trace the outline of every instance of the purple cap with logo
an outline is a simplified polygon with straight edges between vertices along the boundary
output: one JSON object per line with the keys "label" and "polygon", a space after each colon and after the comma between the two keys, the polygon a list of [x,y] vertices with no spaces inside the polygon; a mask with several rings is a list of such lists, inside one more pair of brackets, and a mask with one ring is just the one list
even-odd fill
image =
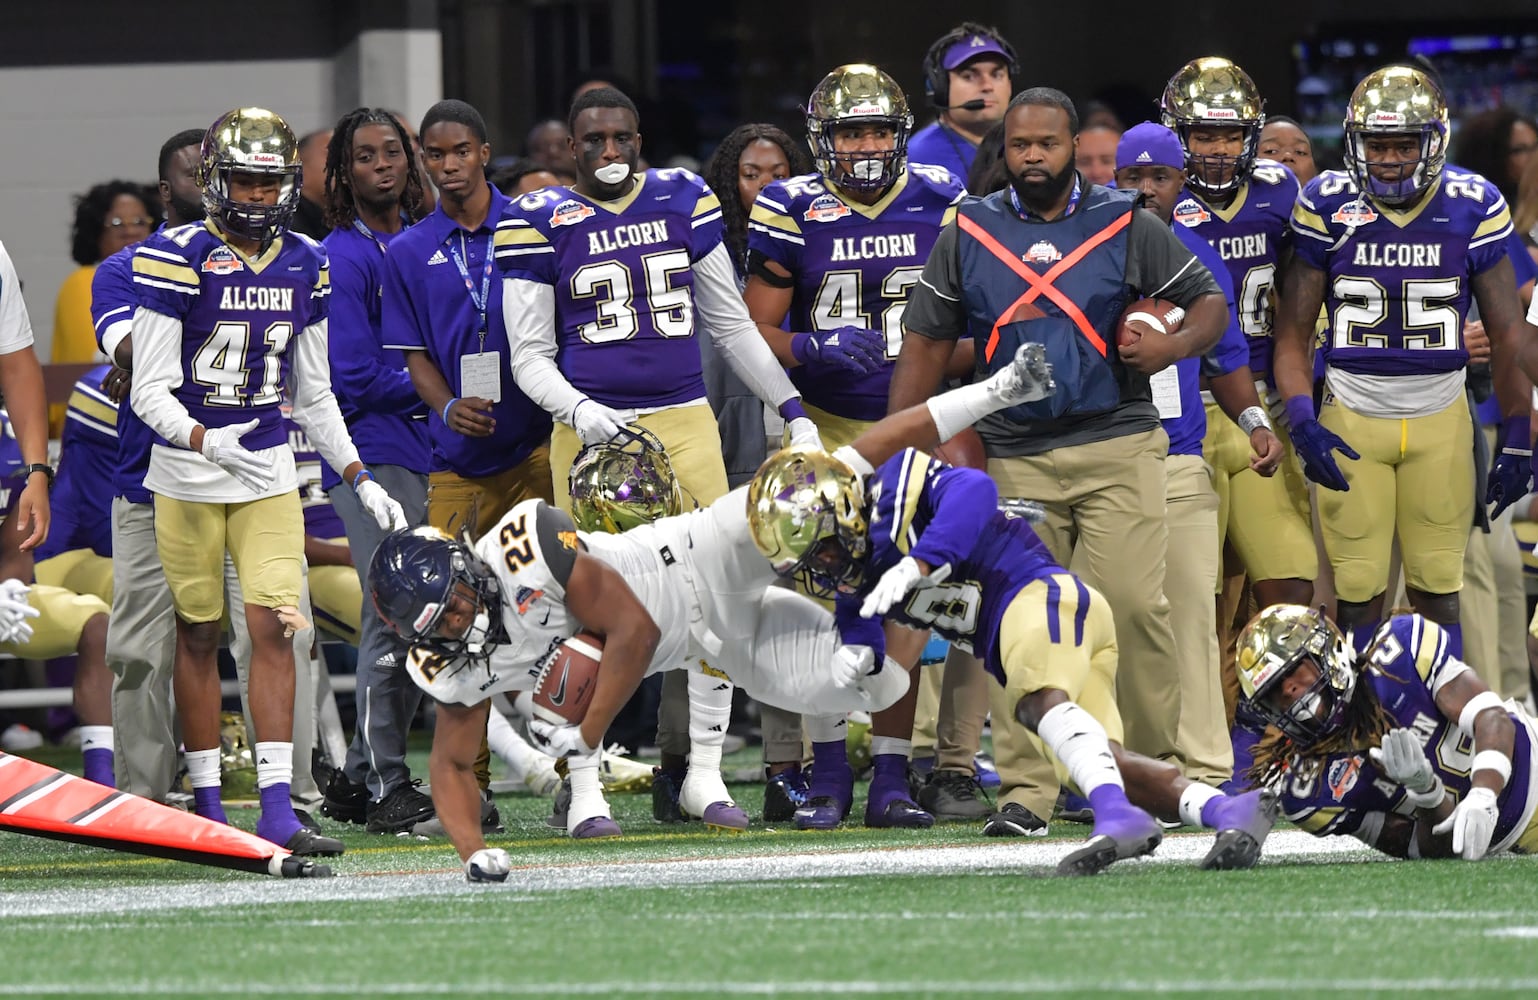
{"label": "purple cap with logo", "polygon": [[955,43],[946,51],[941,61],[942,67],[947,71],[955,70],[970,60],[985,56],[995,56],[1000,59],[1007,65],[1013,60],[1010,54],[998,41],[986,35],[978,33],[969,36]]}
{"label": "purple cap with logo", "polygon": [[1174,132],[1168,128],[1155,122],[1145,121],[1125,131],[1119,141],[1116,154],[1116,170],[1139,166],[1164,166],[1184,169],[1185,160],[1183,148]]}

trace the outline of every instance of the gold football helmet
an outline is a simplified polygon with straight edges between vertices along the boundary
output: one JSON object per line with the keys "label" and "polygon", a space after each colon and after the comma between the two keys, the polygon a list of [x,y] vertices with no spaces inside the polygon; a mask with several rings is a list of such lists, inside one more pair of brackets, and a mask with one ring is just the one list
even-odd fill
{"label": "gold football helmet", "polygon": [[[1236,667],[1244,698],[1267,724],[1276,726],[1298,746],[1307,748],[1342,726],[1357,682],[1354,652],[1346,636],[1321,611],[1299,605],[1279,604],[1266,608],[1246,625],[1238,639]],[[1318,668],[1319,677],[1290,704],[1281,705],[1276,701],[1285,680],[1306,657]]]}
{"label": "gold football helmet", "polygon": [[[826,76],[814,89],[808,101],[806,119],[809,143],[817,171],[840,187],[859,192],[882,191],[894,184],[906,163],[906,149],[914,120],[903,92],[893,78],[873,65],[857,63],[838,67]],[[873,125],[887,125],[893,130],[894,144],[891,150],[874,150],[840,154],[835,151],[834,132],[838,126]]]}
{"label": "gold football helmet", "polygon": [[[198,174],[206,213],[226,234],[259,241],[263,249],[287,228],[300,200],[302,177],[297,139],[283,117],[262,108],[250,107],[231,110],[218,118],[208,130],[202,142]],[[229,195],[229,177],[235,173],[276,175],[280,183],[278,201],[272,206],[233,201]]]}
{"label": "gold football helmet", "polygon": [[[1384,205],[1394,206],[1415,203],[1424,192],[1436,184],[1445,163],[1450,121],[1446,101],[1438,85],[1425,73],[1411,66],[1393,65],[1372,72],[1357,85],[1349,101],[1343,125],[1345,130],[1344,157],[1346,167],[1358,190]],[[1365,141],[1374,136],[1417,136],[1420,146],[1419,157],[1413,160],[1369,161]]]}
{"label": "gold football helmet", "polygon": [[848,464],[826,452],[806,446],[790,446],[769,457],[750,481],[747,500],[749,527],[754,543],[780,576],[792,579],[810,595],[829,599],[839,592],[854,592],[862,581],[870,545],[864,493],[859,475]]}
{"label": "gold football helmet", "polygon": [[[1186,169],[1191,184],[1204,194],[1223,195],[1235,189],[1248,175],[1256,160],[1259,138],[1264,118],[1264,102],[1251,78],[1232,61],[1221,57],[1204,57],[1189,62],[1168,80],[1161,102],[1161,122],[1176,133],[1185,151]],[[1197,126],[1237,127],[1243,129],[1243,145],[1238,157],[1191,153],[1188,130]]]}
{"label": "gold football helmet", "polygon": [[654,434],[636,425],[629,425],[613,440],[584,448],[573,463],[568,477],[573,519],[581,530],[616,533],[684,511],[682,492],[664,446]]}

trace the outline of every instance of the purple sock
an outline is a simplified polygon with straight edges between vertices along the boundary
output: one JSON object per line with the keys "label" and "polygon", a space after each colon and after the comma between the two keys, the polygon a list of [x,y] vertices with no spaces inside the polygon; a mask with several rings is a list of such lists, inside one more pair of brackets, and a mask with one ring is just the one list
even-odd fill
{"label": "purple sock", "polygon": [[874,770],[868,796],[873,799],[886,795],[897,794],[904,798],[908,796],[907,773],[908,757],[903,754],[882,754],[873,756],[873,766]]}
{"label": "purple sock", "polygon": [[1448,644],[1447,653],[1451,656],[1463,660],[1463,640],[1461,623],[1439,625],[1448,634]]}
{"label": "purple sock", "polygon": [[198,787],[193,789],[195,812],[202,817],[220,823],[228,823],[221,801],[221,788],[216,785],[208,787]]}
{"label": "purple sock", "polygon": [[1221,786],[1221,790],[1228,794],[1245,791],[1249,788],[1248,773],[1253,764],[1253,748],[1260,741],[1260,736],[1247,726],[1236,723],[1231,730],[1231,741],[1234,763],[1232,778]]}
{"label": "purple sock", "polygon": [[114,763],[114,752],[110,749],[102,747],[85,749],[82,754],[83,760],[83,775],[87,779],[110,788],[115,787]]}
{"label": "purple sock", "polygon": [[848,760],[846,742],[842,740],[812,743],[813,757],[811,796],[832,795],[846,796],[852,781],[852,771]]}
{"label": "purple sock", "polygon": [[1231,800],[1225,795],[1211,798],[1201,806],[1200,817],[1204,826],[1210,829],[1218,829],[1219,825],[1213,812],[1216,808]]}
{"label": "purple sock", "polygon": [[1131,806],[1123,789],[1113,784],[1104,784],[1091,791],[1087,797],[1098,818],[1103,811],[1109,812]]}
{"label": "purple sock", "polygon": [[289,782],[279,782],[260,789],[261,816],[256,827],[257,836],[283,846],[301,829],[302,825],[295,814],[290,800],[291,788]]}

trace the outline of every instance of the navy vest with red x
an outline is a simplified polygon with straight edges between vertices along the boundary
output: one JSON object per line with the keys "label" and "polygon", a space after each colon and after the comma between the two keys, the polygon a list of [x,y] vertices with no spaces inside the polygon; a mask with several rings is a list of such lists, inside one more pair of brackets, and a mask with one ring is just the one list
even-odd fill
{"label": "navy vest with red x", "polygon": [[1075,212],[1054,222],[1023,222],[1010,204],[1007,190],[961,204],[958,212],[960,268],[969,329],[977,344],[980,375],[1008,366],[1022,342],[1043,343],[1058,387],[1051,397],[1003,411],[1014,421],[1029,422],[1110,411],[1122,403],[1126,371],[1115,356],[1115,334],[1120,314],[1131,298],[1125,279],[1129,227],[1136,202],[1133,194],[1092,185]]}

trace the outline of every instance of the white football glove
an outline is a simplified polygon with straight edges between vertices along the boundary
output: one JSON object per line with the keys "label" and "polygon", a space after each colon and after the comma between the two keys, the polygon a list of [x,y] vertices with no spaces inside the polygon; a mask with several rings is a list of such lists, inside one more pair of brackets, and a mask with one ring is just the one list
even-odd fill
{"label": "white football glove", "polygon": [[630,418],[624,413],[606,406],[588,397],[578,404],[573,413],[573,427],[584,445],[600,444],[613,439],[623,428]]}
{"label": "white football glove", "polygon": [[911,591],[937,585],[947,579],[951,569],[948,563],[932,570],[927,576],[922,573],[916,560],[910,556],[906,556],[883,574],[862,605],[860,613],[862,617],[870,618],[882,616]]}
{"label": "white football glove", "polygon": [[554,757],[587,756],[594,753],[594,748],[587,744],[582,735],[580,725],[551,723],[535,716],[528,723],[529,732],[536,746],[544,752]]}
{"label": "white football glove", "polygon": [[798,417],[790,420],[787,426],[789,437],[790,446],[804,445],[820,450],[824,449],[817,427],[810,419],[803,417]]}
{"label": "white football glove", "polygon": [[1408,801],[1418,809],[1436,808],[1445,796],[1445,788],[1427,758],[1414,730],[1402,727],[1393,729],[1383,736],[1381,748],[1371,748],[1368,753],[1372,761],[1389,780],[1405,787]]}
{"label": "white football glove", "polygon": [[1044,346],[1038,343],[1029,342],[1021,345],[1010,365],[989,377],[987,383],[990,391],[1003,405],[1012,406],[1040,400],[1052,395],[1056,388],[1052,366],[1047,360]]}
{"label": "white football glove", "polygon": [[248,450],[241,445],[240,438],[257,427],[260,421],[254,418],[244,423],[215,428],[205,428],[201,451],[203,456],[223,469],[254,493],[264,491],[272,485],[272,465],[270,461]]}
{"label": "white football glove", "polygon": [[363,511],[375,519],[380,528],[391,531],[407,527],[408,523],[401,505],[389,495],[383,487],[372,479],[366,479],[356,487],[356,494]]}
{"label": "white football glove", "polygon": [[875,666],[874,652],[871,647],[860,645],[853,646],[845,645],[839,647],[833,658],[831,674],[835,685],[842,689],[857,689],[861,682]]}
{"label": "white football glove", "polygon": [[482,848],[474,853],[463,865],[467,881],[474,882],[505,882],[510,871],[510,859],[505,850],[498,848]]}
{"label": "white football glove", "polygon": [[19,579],[11,578],[0,583],[0,642],[26,643],[32,636],[34,631],[26,619],[39,617],[39,610],[30,606],[27,601],[30,586]]}
{"label": "white football glove", "polygon": [[1478,860],[1485,856],[1490,846],[1498,816],[1497,798],[1494,792],[1482,786],[1474,786],[1457,805],[1452,813],[1433,828],[1433,834],[1444,834],[1451,830],[1453,852],[1468,860]]}

